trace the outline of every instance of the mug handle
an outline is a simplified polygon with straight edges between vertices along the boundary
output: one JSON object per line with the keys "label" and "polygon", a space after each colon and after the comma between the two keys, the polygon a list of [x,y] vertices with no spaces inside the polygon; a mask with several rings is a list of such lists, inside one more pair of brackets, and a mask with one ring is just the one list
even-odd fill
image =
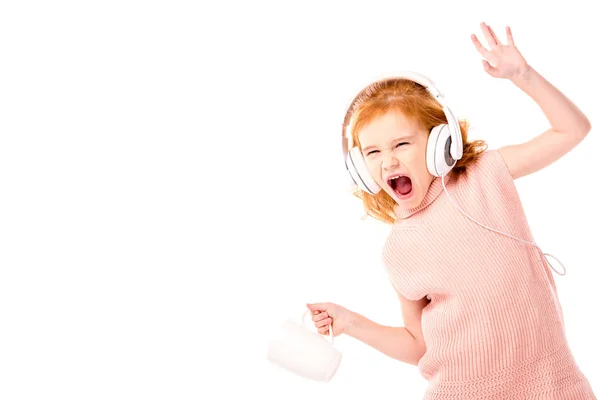
{"label": "mug handle", "polygon": [[[334,341],[333,328],[331,323],[329,326],[329,334],[331,343],[333,346]],[[303,324],[306,324],[306,316],[310,314],[310,310],[305,310],[303,315],[302,320]]]}

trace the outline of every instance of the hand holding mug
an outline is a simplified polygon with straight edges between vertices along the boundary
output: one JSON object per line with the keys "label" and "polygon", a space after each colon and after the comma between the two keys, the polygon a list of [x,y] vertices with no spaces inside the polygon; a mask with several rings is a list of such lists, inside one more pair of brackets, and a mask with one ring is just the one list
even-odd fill
{"label": "hand holding mug", "polygon": [[330,335],[329,328],[332,327],[333,331],[333,336],[338,336],[347,332],[350,327],[351,327],[354,315],[354,312],[334,303],[326,302],[324,303],[312,303],[306,304],[307,308],[311,311],[311,317],[314,324],[320,334],[325,335]]}

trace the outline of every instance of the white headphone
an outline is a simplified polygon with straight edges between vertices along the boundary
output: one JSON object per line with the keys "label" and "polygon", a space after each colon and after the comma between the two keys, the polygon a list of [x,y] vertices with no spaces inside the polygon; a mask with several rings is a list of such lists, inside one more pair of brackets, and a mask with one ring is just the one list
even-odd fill
{"label": "white headphone", "polygon": [[[442,106],[447,119],[448,123],[436,126],[431,130],[427,144],[426,157],[427,168],[432,175],[439,177],[447,174],[463,156],[463,146],[459,123],[447,105],[442,93],[429,78],[412,71],[404,71],[390,79],[407,79],[415,82],[425,87]],[[352,146],[348,152],[348,143],[352,138],[351,134],[346,135],[346,128],[351,125],[352,116],[359,100],[374,85],[371,84],[356,96],[347,112],[342,131],[342,145],[346,168],[355,184],[359,186],[362,190],[373,195],[379,192],[381,188],[375,181],[368,171],[365,161],[358,146]]]}

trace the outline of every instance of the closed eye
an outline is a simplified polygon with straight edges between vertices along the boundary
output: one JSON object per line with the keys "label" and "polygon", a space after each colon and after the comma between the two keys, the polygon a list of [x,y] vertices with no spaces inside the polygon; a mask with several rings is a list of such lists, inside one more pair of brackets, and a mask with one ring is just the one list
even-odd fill
{"label": "closed eye", "polygon": [[[379,152],[378,150],[372,150],[368,152],[367,153],[366,155],[368,156],[373,154]],[[396,148],[401,146],[405,144],[410,144],[407,142],[402,142],[400,143],[395,146]]]}

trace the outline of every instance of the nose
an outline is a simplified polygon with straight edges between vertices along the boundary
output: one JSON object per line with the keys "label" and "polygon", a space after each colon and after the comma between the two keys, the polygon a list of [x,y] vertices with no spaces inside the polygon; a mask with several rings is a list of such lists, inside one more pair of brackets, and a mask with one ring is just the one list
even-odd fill
{"label": "nose", "polygon": [[382,169],[385,170],[390,170],[395,168],[399,165],[399,161],[392,152],[385,152],[385,155],[383,156],[382,165]]}

